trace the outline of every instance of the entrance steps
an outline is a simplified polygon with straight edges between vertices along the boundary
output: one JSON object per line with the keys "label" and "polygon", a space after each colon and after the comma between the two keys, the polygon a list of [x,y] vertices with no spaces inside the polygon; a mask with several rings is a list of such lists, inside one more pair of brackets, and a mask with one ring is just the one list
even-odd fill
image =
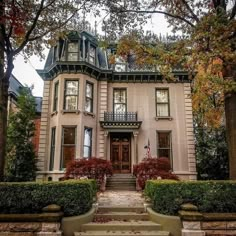
{"label": "entrance steps", "polygon": [[109,190],[136,190],[136,178],[131,174],[114,174],[113,176],[108,178],[107,180],[106,189]]}
{"label": "entrance steps", "polygon": [[148,236],[170,236],[169,232],[165,231],[161,231],[161,225],[153,222],[149,220],[149,215],[145,212],[143,207],[123,207],[118,206],[116,207],[99,207],[97,212],[95,215],[93,222],[88,223],[81,226],[81,232],[75,232],[74,235],[77,236],[135,236],[139,235]]}

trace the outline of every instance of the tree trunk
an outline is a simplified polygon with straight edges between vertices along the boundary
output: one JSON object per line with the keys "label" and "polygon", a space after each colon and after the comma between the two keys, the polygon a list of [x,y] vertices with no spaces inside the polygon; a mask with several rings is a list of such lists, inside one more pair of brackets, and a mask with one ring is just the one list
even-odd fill
{"label": "tree trunk", "polygon": [[[7,90],[8,84],[4,76],[4,52],[1,46],[0,48],[0,181],[4,180],[3,179],[4,171],[5,149],[6,145],[6,136],[7,116],[7,110],[8,92],[8,88]],[[4,42],[3,37],[3,36],[0,31],[0,42]]]}
{"label": "tree trunk", "polygon": [[229,175],[230,179],[236,180],[236,92],[231,92],[226,94],[225,95],[225,107],[226,127],[226,131],[228,147],[229,159]]}

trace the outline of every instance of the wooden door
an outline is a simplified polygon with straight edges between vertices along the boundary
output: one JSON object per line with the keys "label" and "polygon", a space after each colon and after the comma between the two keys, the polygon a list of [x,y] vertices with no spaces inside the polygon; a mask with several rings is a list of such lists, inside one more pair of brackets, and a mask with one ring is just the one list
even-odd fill
{"label": "wooden door", "polygon": [[119,135],[115,135],[111,136],[111,160],[113,167],[114,174],[115,173],[130,173],[131,168],[130,151],[130,136],[128,135],[121,134]]}

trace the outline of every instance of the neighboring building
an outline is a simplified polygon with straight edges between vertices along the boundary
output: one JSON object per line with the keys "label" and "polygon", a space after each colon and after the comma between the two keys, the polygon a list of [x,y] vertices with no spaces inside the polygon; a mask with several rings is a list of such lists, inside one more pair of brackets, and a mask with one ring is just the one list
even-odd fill
{"label": "neighboring building", "polygon": [[[25,87],[16,79],[14,75],[11,75],[10,79],[9,79],[8,98],[8,117],[10,112],[16,112],[17,110],[17,99],[20,93],[20,90]],[[41,117],[42,101],[42,97],[35,97],[36,109],[36,114],[34,122],[35,122],[35,129],[34,136],[32,141],[34,145],[35,149],[35,152],[38,153],[39,141],[40,125]]]}
{"label": "neighboring building", "polygon": [[114,65],[109,65],[107,56],[113,49],[104,51],[98,47],[97,39],[86,32],[78,33],[74,32],[69,35],[67,40],[60,40],[57,45],[50,50],[44,70],[37,70],[44,81],[44,92],[42,109],[38,168],[39,166],[38,179],[50,179],[57,180],[62,177],[67,164],[71,160],[79,158],[100,157],[111,161],[115,173],[132,173],[132,166],[142,160],[146,152],[144,148],[150,139],[150,149],[152,156],[167,157],[171,160],[173,171],[183,179],[196,179],[196,169],[192,111],[190,82],[186,72],[178,70],[174,72],[176,82],[163,82],[161,74],[153,67],[139,68],[131,62],[125,63],[120,60]]}
{"label": "neighboring building", "polygon": [[12,75],[11,75],[9,80],[8,97],[8,117],[10,112],[15,112],[17,109],[17,98],[19,95],[20,90],[25,87],[14,77],[16,76]]}

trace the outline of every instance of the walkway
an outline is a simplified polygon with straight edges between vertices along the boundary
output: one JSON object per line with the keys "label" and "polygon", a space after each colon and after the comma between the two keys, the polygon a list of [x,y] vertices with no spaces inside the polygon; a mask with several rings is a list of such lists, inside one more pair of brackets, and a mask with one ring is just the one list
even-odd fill
{"label": "walkway", "polygon": [[107,207],[112,206],[131,207],[143,207],[143,204],[145,201],[144,197],[142,196],[142,192],[130,191],[120,190],[114,191],[116,190],[107,190],[107,191],[100,193],[99,192],[98,201],[99,206],[105,206]]}

